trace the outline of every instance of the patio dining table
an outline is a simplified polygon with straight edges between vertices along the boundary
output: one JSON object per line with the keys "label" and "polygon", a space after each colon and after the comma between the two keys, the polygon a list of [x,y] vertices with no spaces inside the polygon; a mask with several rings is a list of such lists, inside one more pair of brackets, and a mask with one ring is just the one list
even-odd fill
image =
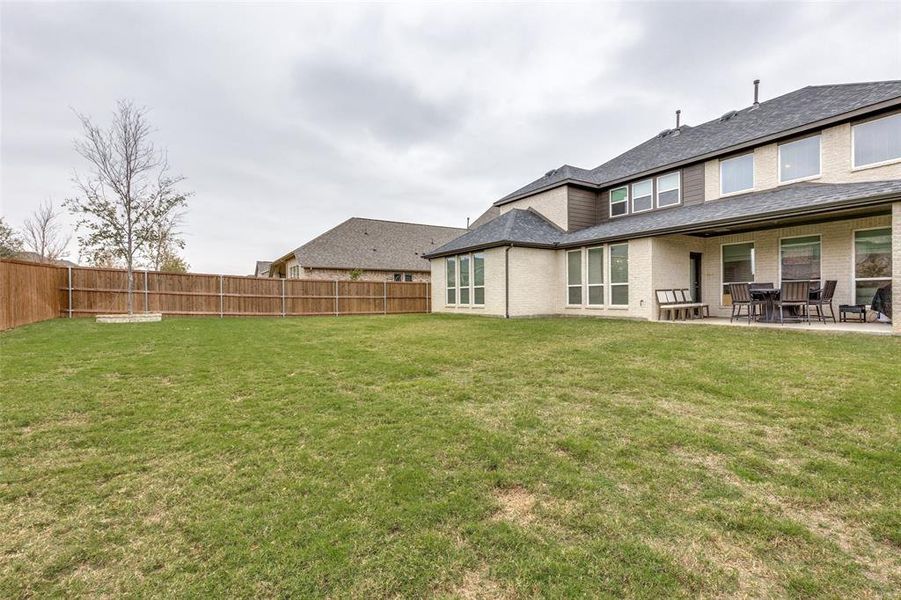
{"label": "patio dining table", "polygon": [[[781,289],[773,287],[752,287],[749,291],[753,299],[763,301],[763,313],[756,318],[757,322],[767,322],[772,323],[779,322],[779,314],[776,302],[781,297]],[[818,287],[809,289],[809,298],[814,301],[822,291],[822,288]],[[790,309],[795,311],[795,306]],[[795,315],[794,311],[791,315]]]}

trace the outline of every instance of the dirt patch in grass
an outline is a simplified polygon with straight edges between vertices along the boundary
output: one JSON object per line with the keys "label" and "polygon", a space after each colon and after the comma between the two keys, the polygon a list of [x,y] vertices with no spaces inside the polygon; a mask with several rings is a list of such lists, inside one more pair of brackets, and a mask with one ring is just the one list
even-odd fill
{"label": "dirt patch in grass", "polygon": [[518,487],[501,489],[496,491],[494,495],[499,507],[498,511],[494,514],[494,519],[506,521],[522,526],[526,526],[533,522],[535,517],[533,510],[537,502],[536,497],[526,489]]}
{"label": "dirt patch in grass", "polygon": [[827,511],[798,506],[778,495],[766,484],[749,482],[740,478],[723,465],[723,460],[718,455],[690,453],[680,449],[674,453],[687,461],[702,467],[771,511],[802,525],[815,535],[830,541],[856,562],[866,576],[871,580],[883,586],[895,587],[901,584],[901,556],[889,545],[874,539],[867,530],[854,526],[838,516]]}
{"label": "dirt patch in grass", "polygon": [[461,582],[451,591],[451,597],[466,600],[497,600],[511,598],[514,596],[505,590],[496,582],[492,580],[489,576],[487,568],[483,566],[479,569],[470,571],[465,574]]}

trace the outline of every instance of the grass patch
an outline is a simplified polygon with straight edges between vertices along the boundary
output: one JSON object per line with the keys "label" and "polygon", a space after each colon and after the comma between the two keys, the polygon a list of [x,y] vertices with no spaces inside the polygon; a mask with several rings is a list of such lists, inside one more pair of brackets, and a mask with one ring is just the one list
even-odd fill
{"label": "grass patch", "polygon": [[45,322],[0,334],[0,596],[55,595],[450,597],[592,596],[601,597],[790,596],[873,597],[898,595],[901,588],[901,455],[901,339],[577,319],[504,320],[418,315],[410,316],[285,319],[170,319],[158,324],[99,326],[86,320]]}

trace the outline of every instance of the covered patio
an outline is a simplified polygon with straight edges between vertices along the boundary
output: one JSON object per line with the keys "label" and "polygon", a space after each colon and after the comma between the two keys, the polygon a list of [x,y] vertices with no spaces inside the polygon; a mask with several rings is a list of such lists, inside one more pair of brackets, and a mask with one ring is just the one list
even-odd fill
{"label": "covered patio", "polygon": [[785,324],[753,321],[749,323],[746,319],[731,320],[727,317],[709,317],[711,318],[680,320],[672,321],[673,323],[689,325],[714,326],[765,328],[781,330],[796,330],[821,333],[854,333],[874,335],[893,335],[892,323],[879,321],[871,322],[839,322],[833,323],[831,320],[825,323],[814,320],[810,323],[790,321]]}

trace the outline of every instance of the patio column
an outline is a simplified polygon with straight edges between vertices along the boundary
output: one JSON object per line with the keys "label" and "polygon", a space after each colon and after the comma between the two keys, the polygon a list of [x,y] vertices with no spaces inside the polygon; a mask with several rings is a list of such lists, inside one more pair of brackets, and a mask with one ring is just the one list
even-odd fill
{"label": "patio column", "polygon": [[892,208],[892,291],[893,301],[892,330],[894,335],[901,335],[901,315],[893,306],[898,303],[901,298],[901,201],[893,203]]}

